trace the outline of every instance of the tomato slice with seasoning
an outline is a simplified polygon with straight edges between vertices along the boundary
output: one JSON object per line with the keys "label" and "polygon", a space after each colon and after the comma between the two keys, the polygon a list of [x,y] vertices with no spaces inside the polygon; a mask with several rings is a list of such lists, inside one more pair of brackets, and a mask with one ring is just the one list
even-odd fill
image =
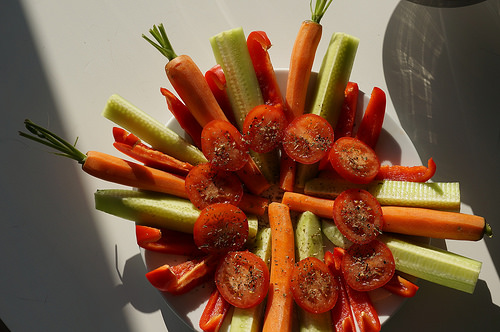
{"label": "tomato slice with seasoning", "polygon": [[360,291],[370,291],[381,287],[391,280],[395,272],[395,262],[392,254],[389,248],[382,242],[378,240],[374,240],[366,244],[354,244],[346,250],[342,260],[342,273],[348,285],[354,289]]}
{"label": "tomato slice with seasoning", "polygon": [[305,164],[312,164],[317,162],[327,155],[334,141],[334,132],[332,126],[323,118],[314,114],[305,114],[298,117],[291,122],[286,129],[282,144],[287,155],[295,161]]}
{"label": "tomato slice with seasoning", "polygon": [[270,105],[258,105],[251,110],[246,117],[243,124],[243,134],[251,149],[259,153],[266,153],[271,151],[278,147],[283,137],[288,122],[281,108]]}
{"label": "tomato slice with seasoning", "polygon": [[309,312],[316,314],[326,312],[332,309],[337,301],[339,288],[336,277],[333,275],[327,265],[322,261],[315,257],[308,257],[301,260],[294,265],[290,281],[291,285],[291,290],[295,301],[300,307]]}
{"label": "tomato slice with seasoning", "polygon": [[348,189],[339,194],[334,202],[333,217],[335,224],[341,233],[352,242],[360,244],[367,243],[373,240],[382,232],[383,224],[383,216],[380,204],[376,198],[365,189]]}
{"label": "tomato slice with seasoning", "polygon": [[241,169],[247,162],[249,160],[248,147],[243,139],[242,135],[237,128],[227,121],[221,120],[212,120],[204,126],[201,136],[202,151],[206,157],[216,168],[228,171],[236,171]]}
{"label": "tomato slice with seasoning", "polygon": [[242,210],[233,205],[225,203],[216,203],[206,207],[202,210],[193,227],[193,238],[198,248],[207,253],[220,254],[235,250],[241,249],[246,243],[248,236],[248,221],[246,216]]}
{"label": "tomato slice with seasoning", "polygon": [[337,173],[349,181],[358,184],[365,184],[371,182],[377,174],[380,168],[380,162],[374,150],[365,143],[356,138],[350,137],[341,137],[333,145],[328,157],[332,166]]}
{"label": "tomato slice with seasoning", "polygon": [[241,308],[250,308],[255,306],[262,302],[267,295],[269,287],[270,277],[269,271],[265,262],[258,256],[248,251],[237,251],[227,253],[222,260],[215,272],[215,283],[220,293],[225,300],[236,307]]}
{"label": "tomato slice with seasoning", "polygon": [[190,200],[198,209],[202,209],[214,203],[228,203],[237,206],[241,201],[243,194],[243,186],[239,178],[235,173],[216,169],[209,163],[200,164],[192,168],[185,179],[185,187],[187,195]]}

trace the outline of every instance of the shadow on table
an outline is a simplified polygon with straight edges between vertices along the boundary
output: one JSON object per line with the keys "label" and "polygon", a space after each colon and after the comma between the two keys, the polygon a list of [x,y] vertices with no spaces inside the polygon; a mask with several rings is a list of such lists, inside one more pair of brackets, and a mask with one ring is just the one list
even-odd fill
{"label": "shadow on table", "polygon": [[[384,72],[389,94],[402,125],[415,145],[424,162],[432,156],[438,166],[435,181],[460,181],[462,201],[473,209],[473,213],[485,217],[494,230],[500,230],[498,214],[500,175],[500,102],[498,95],[500,84],[500,1],[440,1],[443,5],[437,6],[438,1],[400,1],[388,24],[383,49]],[[412,300],[401,311],[408,314],[407,319],[412,322],[412,331],[433,331],[445,325],[447,330],[459,331],[482,330],[500,330],[500,321],[493,321],[492,317],[499,317],[500,309],[492,303],[487,284],[480,280],[474,295],[462,294],[433,285],[426,285],[420,296],[426,298],[427,307],[418,309],[420,319],[411,318]],[[500,242],[496,239],[485,238],[485,242],[498,274],[500,267]],[[442,308],[438,299],[447,296],[447,303],[457,303],[456,308]],[[459,8],[448,8],[452,3],[470,4]],[[425,5],[434,2],[435,6]],[[450,321],[455,328],[449,327]],[[426,314],[420,316],[423,309]]]}

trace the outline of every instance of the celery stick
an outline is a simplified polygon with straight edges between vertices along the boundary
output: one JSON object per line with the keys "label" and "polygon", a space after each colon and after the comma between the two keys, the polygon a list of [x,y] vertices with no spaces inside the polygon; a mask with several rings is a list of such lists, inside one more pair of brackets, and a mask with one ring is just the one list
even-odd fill
{"label": "celery stick", "polygon": [[326,198],[333,199],[343,191],[350,188],[360,188],[368,191],[377,198],[381,205],[391,205],[419,207],[446,210],[459,210],[460,206],[460,190],[458,182],[447,182],[425,183],[387,180],[377,181],[364,185],[357,185],[342,179],[334,178],[319,177],[308,181],[305,185],[304,193],[309,195]]}
{"label": "celery stick", "polygon": [[[234,309],[231,322],[231,332],[258,332],[261,326],[264,312],[265,300],[258,305],[254,307],[246,309],[236,308]],[[267,227],[259,230],[253,247],[251,251],[264,260],[269,268],[271,256],[271,229]]]}
{"label": "celery stick", "polygon": [[[126,189],[109,189],[105,190],[98,190],[94,195],[96,209],[118,217],[133,221],[138,224],[153,227],[170,229],[187,233],[192,233],[194,224],[200,213],[200,211],[188,200],[181,198],[164,194]],[[258,225],[258,219],[254,216],[247,216],[249,227],[249,236],[248,241],[252,243],[257,233]]]}
{"label": "celery stick", "polygon": [[321,116],[328,120],[333,127],[335,125],[344,99],[345,88],[349,80],[352,68],[359,43],[359,39],[344,33],[334,33],[331,38],[327,51],[323,59],[319,72],[310,112]]}
{"label": "celery stick", "polygon": [[207,160],[201,151],[196,147],[188,142],[176,133],[161,123],[120,96],[115,94],[108,99],[105,109],[101,112],[103,116],[136,135],[144,141],[150,144],[152,147],[180,160],[188,162],[194,165],[207,162]]}
{"label": "celery stick", "polygon": [[[241,130],[246,115],[256,106],[264,104],[264,102],[260,88],[246,43],[246,39],[242,27],[221,32],[210,38],[210,41],[216,61],[223,69],[226,79],[228,96],[234,113],[237,124]],[[279,175],[279,161],[277,150],[269,153],[262,154],[251,151],[251,156],[263,174],[269,182],[275,183]]]}
{"label": "celery stick", "polygon": [[[377,238],[388,246],[394,257],[396,265],[396,270],[413,276],[418,278],[472,294],[478,279],[482,264],[481,262],[429,245],[412,243],[386,234],[382,234]],[[336,226],[331,223],[328,227],[323,229],[325,236],[335,245],[342,246],[342,241],[338,241],[342,234],[336,230]]]}
{"label": "celery stick", "polygon": [[[296,249],[297,261],[299,261],[308,257],[314,257],[324,261],[324,249],[323,238],[320,220],[317,216],[307,210],[299,216],[295,230]],[[333,329],[330,312],[319,314],[315,314],[308,312],[301,308],[297,307],[299,323],[299,330],[302,332],[325,331],[333,331]]]}

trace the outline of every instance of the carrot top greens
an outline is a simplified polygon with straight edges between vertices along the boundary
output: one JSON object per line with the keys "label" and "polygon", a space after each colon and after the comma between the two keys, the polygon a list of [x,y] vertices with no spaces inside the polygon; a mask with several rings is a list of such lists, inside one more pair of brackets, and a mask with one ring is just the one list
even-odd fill
{"label": "carrot top greens", "polygon": [[314,10],[312,4],[312,0],[310,2],[310,6],[312,15],[311,20],[319,24],[322,18],[329,6],[333,0],[316,0]]}
{"label": "carrot top greens", "polygon": [[68,142],[50,131],[34,123],[31,120],[27,119],[24,122],[26,129],[34,135],[32,135],[23,132],[19,132],[20,135],[50,147],[60,152],[54,154],[63,156],[77,161],[78,163],[82,164],[86,161],[87,156],[76,148],[77,138],[73,145]]}
{"label": "carrot top greens", "polygon": [[149,31],[154,38],[157,42],[157,43],[152,40],[143,34],[142,37],[146,40],[159,51],[169,60],[172,60],[178,56],[174,51],[174,50],[168,38],[165,30],[162,23],[158,27],[155,25]]}

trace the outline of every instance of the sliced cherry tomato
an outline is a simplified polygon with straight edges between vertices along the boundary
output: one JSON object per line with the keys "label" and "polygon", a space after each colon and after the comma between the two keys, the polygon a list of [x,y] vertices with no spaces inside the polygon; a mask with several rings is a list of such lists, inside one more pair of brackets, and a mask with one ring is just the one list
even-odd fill
{"label": "sliced cherry tomato", "polygon": [[380,204],[376,198],[366,190],[353,188],[341,192],[334,202],[333,217],[335,224],[339,230],[346,238],[355,243],[361,244],[370,242],[374,239],[382,232],[383,222],[382,210]]}
{"label": "sliced cherry tomato", "polygon": [[304,114],[293,120],[286,129],[282,144],[285,151],[288,156],[298,162],[305,164],[312,164],[317,162],[327,155],[334,141],[334,132],[332,126],[323,118],[314,114]]}
{"label": "sliced cherry tomato", "polygon": [[360,291],[370,291],[384,286],[393,276],[395,272],[395,262],[392,254],[389,248],[382,242],[378,240],[374,240],[366,244],[354,244],[346,250],[342,262],[342,273],[348,285],[354,289]]}
{"label": "sliced cherry tomato", "polygon": [[217,288],[226,301],[238,308],[248,308],[253,307],[261,303],[268,293],[270,278],[268,267],[264,261],[258,256],[248,251],[237,251],[227,253],[222,260],[215,273],[215,280]]}
{"label": "sliced cherry tomato", "polygon": [[202,139],[202,151],[207,158],[213,165],[219,169],[230,171],[236,171],[242,168],[247,162],[249,160],[248,147],[243,139],[243,137],[236,127],[227,121],[221,120],[212,120],[204,126],[201,137]]}
{"label": "sliced cherry tomato", "polygon": [[278,107],[270,105],[258,105],[251,110],[246,117],[243,124],[243,134],[251,149],[259,153],[264,153],[269,152],[278,147],[282,139],[288,123],[282,110]]}
{"label": "sliced cherry tomato", "polygon": [[239,178],[235,173],[216,169],[209,163],[200,164],[192,168],[186,177],[185,182],[185,186],[187,195],[190,200],[198,209],[202,209],[211,204],[218,203],[228,203],[234,205],[238,205],[243,195],[243,186]]}
{"label": "sliced cherry tomato", "polygon": [[329,154],[330,163],[336,172],[347,180],[357,184],[365,184],[371,182],[377,174],[380,168],[380,162],[374,150],[365,143],[356,138],[348,137],[343,137],[335,141]]}
{"label": "sliced cherry tomato", "polygon": [[318,314],[331,310],[334,306],[338,297],[338,284],[336,279],[326,264],[317,258],[313,257],[308,257],[301,260],[294,265],[290,281],[292,293],[295,301],[300,307],[309,312]]}
{"label": "sliced cherry tomato", "polygon": [[248,221],[244,212],[237,207],[233,205],[225,203],[215,203],[204,208],[201,212],[194,225],[193,232],[194,240],[199,249],[209,253],[225,253],[234,250],[240,250],[245,244],[248,237]]}

